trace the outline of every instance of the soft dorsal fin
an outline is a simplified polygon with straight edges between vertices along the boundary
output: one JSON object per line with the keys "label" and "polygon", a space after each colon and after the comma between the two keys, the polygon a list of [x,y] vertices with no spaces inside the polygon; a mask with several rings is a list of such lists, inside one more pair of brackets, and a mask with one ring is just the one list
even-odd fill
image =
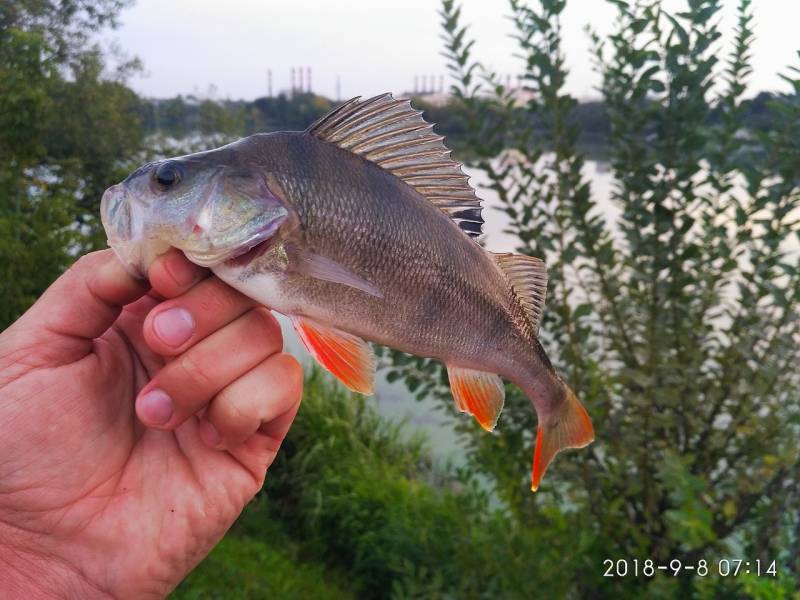
{"label": "soft dorsal fin", "polygon": [[421,117],[422,112],[412,108],[409,100],[402,101],[394,99],[390,93],[363,100],[358,97],[351,99],[312,124],[306,132],[361,156],[394,174],[451,217],[468,236],[475,238],[481,234],[483,222],[481,204],[462,169],[460,164],[450,158],[450,151],[442,142],[443,138],[432,131],[433,126]]}
{"label": "soft dorsal fin", "polygon": [[494,258],[500,268],[507,277],[514,291],[519,298],[521,304],[528,316],[535,333],[538,333],[539,326],[545,302],[547,286],[547,269],[545,263],[540,258],[508,253],[493,253]]}

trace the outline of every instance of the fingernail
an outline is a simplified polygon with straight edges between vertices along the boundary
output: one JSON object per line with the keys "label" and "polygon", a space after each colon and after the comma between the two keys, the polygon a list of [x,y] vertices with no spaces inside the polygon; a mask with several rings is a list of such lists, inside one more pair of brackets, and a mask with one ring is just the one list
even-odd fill
{"label": "fingernail", "polygon": [[187,286],[194,282],[197,272],[197,268],[182,255],[171,256],[165,265],[166,269],[176,283],[180,286]]}
{"label": "fingernail", "polygon": [[209,421],[205,420],[199,424],[199,434],[204,443],[213,448],[218,448],[222,440],[222,439],[216,428]]}
{"label": "fingernail", "polygon": [[158,314],[154,317],[153,324],[154,330],[157,336],[166,344],[170,346],[177,347],[186,342],[193,334],[195,325],[194,320],[190,312],[183,308],[172,308]]}
{"label": "fingernail", "polygon": [[172,399],[163,391],[158,389],[154,389],[139,397],[136,406],[139,417],[145,424],[158,425],[165,425],[173,415],[174,409]]}

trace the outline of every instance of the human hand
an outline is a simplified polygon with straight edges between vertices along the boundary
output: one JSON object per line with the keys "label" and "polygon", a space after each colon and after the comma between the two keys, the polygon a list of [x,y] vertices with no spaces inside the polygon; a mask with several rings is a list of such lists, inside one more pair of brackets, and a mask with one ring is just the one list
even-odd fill
{"label": "human hand", "polygon": [[47,290],[34,306],[0,336],[0,581],[11,596],[146,597],[166,595],[212,548],[259,489],[298,408],[302,386],[302,369],[292,357],[283,353],[279,325],[268,311],[171,251],[157,260],[148,272],[152,289],[127,275],[110,250],[85,255]]}

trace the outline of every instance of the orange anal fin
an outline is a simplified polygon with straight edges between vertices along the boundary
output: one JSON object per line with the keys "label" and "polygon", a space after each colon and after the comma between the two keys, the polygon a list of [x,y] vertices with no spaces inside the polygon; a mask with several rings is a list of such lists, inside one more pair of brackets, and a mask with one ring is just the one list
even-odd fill
{"label": "orange anal fin", "polygon": [[353,391],[368,395],[373,394],[373,388],[375,365],[374,354],[369,344],[357,336],[295,316],[292,321],[300,339],[311,355],[346,386]]}
{"label": "orange anal fin", "polygon": [[533,463],[531,488],[534,492],[538,489],[543,476],[554,457],[560,451],[567,448],[581,448],[594,441],[594,431],[589,415],[572,390],[566,387],[566,397],[561,409],[538,426]]}
{"label": "orange anal fin", "polygon": [[503,383],[498,375],[477,370],[448,366],[448,374],[451,390],[456,406],[460,411],[472,414],[483,428],[489,431],[493,430],[503,407],[505,394]]}

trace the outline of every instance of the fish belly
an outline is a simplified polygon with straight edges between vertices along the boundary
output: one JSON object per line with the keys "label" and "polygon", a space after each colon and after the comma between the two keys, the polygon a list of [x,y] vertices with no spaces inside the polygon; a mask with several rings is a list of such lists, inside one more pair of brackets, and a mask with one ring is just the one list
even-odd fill
{"label": "fish belly", "polygon": [[243,269],[229,266],[226,262],[211,269],[214,274],[230,286],[252,299],[277,312],[291,316],[297,312],[297,299],[288,294],[283,281],[285,277],[282,273],[269,271],[245,275]]}

